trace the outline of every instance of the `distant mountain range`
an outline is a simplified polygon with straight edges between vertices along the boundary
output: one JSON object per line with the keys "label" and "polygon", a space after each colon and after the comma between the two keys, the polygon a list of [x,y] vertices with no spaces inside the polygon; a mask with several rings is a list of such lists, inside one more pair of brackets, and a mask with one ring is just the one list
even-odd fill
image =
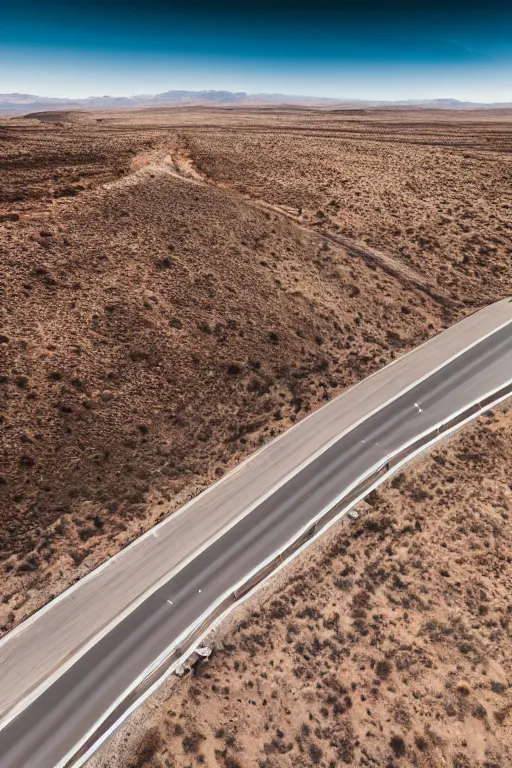
{"label": "distant mountain range", "polygon": [[413,100],[393,101],[351,100],[303,96],[293,96],[282,94],[250,94],[243,92],[236,92],[211,90],[199,91],[172,90],[155,95],[138,95],[127,97],[102,96],[79,99],[57,98],[15,93],[7,94],[0,94],[0,114],[24,114],[38,111],[84,109],[111,109],[122,108],[126,109],[150,106],[173,106],[210,104],[223,105],[281,105],[340,108],[353,109],[387,107],[405,107],[464,110],[463,109],[512,107],[512,102],[504,103],[487,103],[465,102],[454,99]]}

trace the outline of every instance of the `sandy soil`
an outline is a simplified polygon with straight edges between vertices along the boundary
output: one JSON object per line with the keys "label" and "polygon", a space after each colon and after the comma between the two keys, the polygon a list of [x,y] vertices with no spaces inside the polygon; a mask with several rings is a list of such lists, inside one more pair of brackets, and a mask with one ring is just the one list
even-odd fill
{"label": "sandy soil", "polygon": [[[39,118],[0,120],[0,292],[0,394],[2,398],[0,503],[2,590],[0,629],[4,632],[262,444],[328,399],[479,305],[511,292],[510,244],[504,239],[510,225],[510,116],[455,116],[408,113],[332,114],[310,110],[209,110],[195,108],[121,113],[46,113]],[[440,225],[439,216],[450,216],[450,224]]]}
{"label": "sandy soil", "polygon": [[400,473],[357,508],[364,515],[357,523],[336,526],[237,612],[217,640],[214,655],[185,678],[171,680],[127,722],[91,761],[91,768],[182,768],[199,765],[224,768],[275,768],[343,765],[430,768],[506,768],[512,763],[512,649],[510,641],[512,567],[511,492],[509,469],[512,459],[512,411],[510,407],[492,412]]}

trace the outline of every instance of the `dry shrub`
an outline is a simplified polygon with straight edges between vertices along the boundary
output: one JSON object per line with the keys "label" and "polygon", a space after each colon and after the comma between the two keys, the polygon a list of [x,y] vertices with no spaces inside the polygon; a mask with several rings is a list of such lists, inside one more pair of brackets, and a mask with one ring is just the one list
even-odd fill
{"label": "dry shrub", "polygon": [[145,766],[150,766],[153,758],[162,746],[162,738],[159,728],[155,726],[145,732],[134,752],[134,758],[132,762],[128,764],[127,768],[142,768]]}

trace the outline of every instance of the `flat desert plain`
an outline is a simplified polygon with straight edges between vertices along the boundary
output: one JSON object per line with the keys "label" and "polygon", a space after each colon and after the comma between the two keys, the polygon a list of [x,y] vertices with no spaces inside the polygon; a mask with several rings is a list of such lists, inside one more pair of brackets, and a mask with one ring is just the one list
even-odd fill
{"label": "flat desert plain", "polygon": [[[343,390],[477,308],[512,293],[512,115],[511,111],[339,110],[192,107],[121,112],[50,112],[0,120],[0,377],[1,417],[0,505],[2,591],[0,629],[5,632],[276,435]],[[238,629],[197,680],[181,681],[148,733],[122,764],[165,766],[355,765],[504,766],[510,764],[511,655],[505,639],[510,611],[510,490],[504,478],[510,465],[510,418],[502,409],[435,453],[405,472],[401,485],[386,488],[371,500],[372,514],[332,540],[333,556],[318,544],[318,567],[303,559],[245,629]],[[493,466],[489,488],[484,482],[486,461]],[[295,595],[299,571],[305,592]]]}

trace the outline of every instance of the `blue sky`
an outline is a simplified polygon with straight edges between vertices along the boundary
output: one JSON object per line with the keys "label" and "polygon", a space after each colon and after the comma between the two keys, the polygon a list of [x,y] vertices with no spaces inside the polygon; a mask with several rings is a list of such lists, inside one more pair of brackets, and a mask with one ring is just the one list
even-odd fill
{"label": "blue sky", "polygon": [[448,97],[484,101],[512,101],[512,0],[445,0],[390,2],[372,0],[334,3],[250,1],[175,2],[143,0],[67,0],[21,0],[3,9],[0,25],[0,92],[25,92],[51,96],[128,95],[179,89],[222,89],[357,98],[391,99]]}

